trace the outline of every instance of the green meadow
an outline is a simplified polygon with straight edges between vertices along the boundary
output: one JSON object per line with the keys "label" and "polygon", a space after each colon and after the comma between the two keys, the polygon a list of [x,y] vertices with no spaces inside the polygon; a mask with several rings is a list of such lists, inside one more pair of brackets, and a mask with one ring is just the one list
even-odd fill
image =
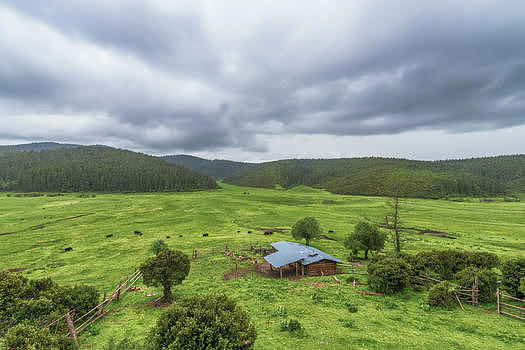
{"label": "green meadow", "polygon": [[[426,293],[410,289],[394,296],[382,297],[359,294],[355,290],[366,290],[366,286],[355,287],[346,283],[346,275],[337,275],[341,283],[337,283],[330,276],[306,278],[297,281],[261,277],[249,262],[239,262],[221,253],[225,246],[238,250],[282,240],[293,240],[289,231],[266,236],[256,228],[289,228],[299,219],[306,216],[317,217],[326,235],[337,240],[314,240],[312,245],[342,260],[347,260],[348,252],[341,243],[358,221],[367,218],[380,222],[389,211],[388,198],[337,195],[303,186],[288,190],[247,188],[221,184],[222,189],[188,193],[105,194],[87,197],[75,194],[53,197],[18,197],[0,193],[0,267],[0,269],[24,268],[23,274],[29,278],[51,277],[61,284],[83,283],[95,286],[101,293],[110,292],[122,277],[129,273],[151,254],[147,251],[153,240],[162,239],[173,249],[178,249],[190,255],[195,248],[200,256],[192,261],[190,274],[182,284],[173,288],[173,293],[180,296],[214,293],[224,293],[236,300],[250,315],[258,330],[255,349],[511,349],[525,348],[525,322],[505,317],[494,312],[495,305],[487,304],[480,307],[465,306],[465,310],[429,309],[424,302]],[[404,234],[403,249],[408,252],[433,249],[458,249],[495,252],[502,260],[525,255],[525,203],[497,200],[486,202],[468,197],[462,201],[403,199],[401,214],[402,225],[448,232],[455,240],[430,235]],[[120,301],[112,304],[113,311],[80,334],[81,349],[100,349],[112,337],[119,340],[125,337],[141,342],[163,310],[144,304],[157,297],[145,293],[162,293],[160,288],[146,287],[140,282],[141,291],[127,293]],[[286,319],[299,319],[303,330],[297,333],[282,332],[279,325]],[[243,274],[242,278],[223,279],[224,274],[237,270]],[[349,313],[348,305],[357,306],[358,312]],[[390,240],[384,248],[393,250]],[[72,247],[74,251],[64,252],[64,247]],[[135,230],[141,231],[143,236],[135,235]]]}

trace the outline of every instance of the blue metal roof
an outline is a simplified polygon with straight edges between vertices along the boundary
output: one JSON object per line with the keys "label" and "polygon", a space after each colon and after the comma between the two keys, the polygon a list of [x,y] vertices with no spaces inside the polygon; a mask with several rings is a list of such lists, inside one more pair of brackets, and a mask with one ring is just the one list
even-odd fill
{"label": "blue metal roof", "polygon": [[328,260],[338,262],[343,262],[315,248],[297,243],[284,241],[281,241],[270,244],[278,251],[264,257],[265,260],[273,266],[277,268],[295,262],[301,262],[302,265],[308,265],[323,260]]}

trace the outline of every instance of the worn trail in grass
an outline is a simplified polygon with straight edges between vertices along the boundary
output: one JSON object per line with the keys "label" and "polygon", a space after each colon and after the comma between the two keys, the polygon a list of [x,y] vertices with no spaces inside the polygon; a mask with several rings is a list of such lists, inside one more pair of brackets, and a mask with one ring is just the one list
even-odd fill
{"label": "worn trail in grass", "polygon": [[[467,311],[426,310],[423,301],[426,293],[410,290],[391,297],[376,297],[356,294],[355,288],[345,283],[338,284],[328,277],[307,278],[297,281],[266,279],[256,274],[250,263],[237,263],[245,278],[223,280],[222,276],[237,266],[232,259],[219,253],[211,254],[211,247],[217,247],[216,252],[226,245],[233,248],[256,246],[279,240],[292,240],[289,231],[265,237],[258,227],[291,227],[300,217],[311,216],[318,218],[325,234],[339,241],[317,240],[311,244],[345,261],[348,253],[340,243],[363,216],[380,222],[388,210],[386,198],[335,195],[301,186],[288,191],[245,188],[222,184],[224,189],[190,193],[135,194],[98,194],[94,197],[84,198],[71,194],[59,197],[9,197],[0,194],[0,233],[15,232],[0,237],[0,269],[25,268],[24,275],[30,278],[50,276],[61,283],[84,283],[96,286],[101,292],[111,290],[119,279],[150,255],[147,250],[155,239],[164,239],[170,247],[191,254],[194,247],[203,255],[193,261],[189,277],[173,291],[180,296],[208,293],[227,293],[247,310],[256,323],[258,334],[256,349],[297,348],[322,349],[371,348],[484,348],[503,349],[524,346],[525,323],[483,311],[495,307],[489,304],[479,308],[467,307]],[[402,201],[401,219],[405,225],[449,232],[458,239],[412,234],[405,236],[404,249],[410,251],[451,248],[496,252],[504,259],[525,255],[525,203],[483,202],[473,199],[463,202],[414,199]],[[129,293],[113,307],[119,312],[112,313],[83,332],[80,338],[84,348],[99,349],[110,337],[142,340],[162,310],[144,305],[151,297],[146,297],[145,292],[161,293],[159,289],[142,287],[140,292]],[[299,319],[305,330],[299,334],[280,332],[280,322],[287,318]],[[357,305],[358,313],[348,313],[347,304]],[[72,246],[74,251],[65,253],[63,248]],[[144,232],[142,236],[134,235],[135,229]],[[311,282],[322,282],[323,286],[312,286]]]}

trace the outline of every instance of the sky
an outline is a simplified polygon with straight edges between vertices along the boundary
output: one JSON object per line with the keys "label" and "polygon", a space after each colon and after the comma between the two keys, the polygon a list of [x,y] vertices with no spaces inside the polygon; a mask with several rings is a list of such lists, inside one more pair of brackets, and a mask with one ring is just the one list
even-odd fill
{"label": "sky", "polygon": [[319,1],[174,1],[146,0],[34,1],[2,0],[0,7],[0,144],[11,144],[42,141],[108,145],[157,155],[186,153],[211,158],[257,161],[291,158],[318,158],[382,156],[429,160],[525,153],[525,1],[404,1],[343,0]]}

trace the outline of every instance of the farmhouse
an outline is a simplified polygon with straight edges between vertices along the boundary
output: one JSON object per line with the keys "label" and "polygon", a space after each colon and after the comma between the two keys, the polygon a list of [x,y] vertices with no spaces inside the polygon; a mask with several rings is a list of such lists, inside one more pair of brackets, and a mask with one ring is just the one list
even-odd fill
{"label": "farmhouse", "polygon": [[299,274],[299,266],[301,269],[301,276],[306,276],[331,275],[336,273],[337,267],[337,263],[341,261],[315,248],[297,243],[281,241],[270,244],[277,251],[264,257],[271,267],[279,270],[281,278],[283,269],[295,268],[296,276]]}

